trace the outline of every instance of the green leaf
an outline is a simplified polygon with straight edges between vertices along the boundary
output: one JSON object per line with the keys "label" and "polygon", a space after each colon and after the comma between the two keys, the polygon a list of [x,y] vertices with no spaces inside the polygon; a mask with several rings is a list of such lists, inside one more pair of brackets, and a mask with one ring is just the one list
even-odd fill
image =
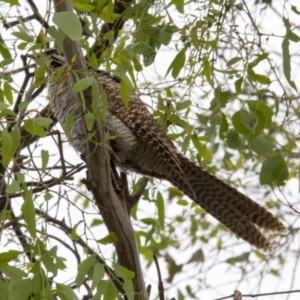
{"label": "green leaf", "polygon": [[[4,59],[5,60],[12,60],[11,54],[2,37],[0,33],[0,53]],[[3,62],[2,63],[3,65]]]}
{"label": "green leaf", "polygon": [[82,33],[82,26],[80,21],[78,17],[75,13],[67,11],[63,12],[59,12],[54,14],[53,19],[53,23],[57,25],[60,30],[64,33],[72,40],[76,41],[81,39]]}
{"label": "green leaf", "polygon": [[157,225],[151,227],[151,228],[147,233],[145,239],[145,248],[147,244],[152,237],[155,232],[155,226]]}
{"label": "green leaf", "polygon": [[0,265],[7,265],[8,263],[9,262],[16,259],[19,256],[20,252],[15,250],[9,250],[8,252],[4,252],[0,253]]}
{"label": "green leaf", "polygon": [[[100,299],[104,298],[105,300],[109,300],[105,298],[101,296],[104,295],[106,296],[109,288],[110,282],[110,280],[100,280],[97,285],[97,292],[93,298],[91,299],[94,300]],[[114,299],[113,297],[110,299]]]}
{"label": "green leaf", "polygon": [[8,265],[0,265],[0,270],[4,275],[13,280],[19,280],[21,278],[25,277],[27,274],[23,271],[16,267]]}
{"label": "green leaf", "polygon": [[188,205],[188,201],[183,199],[181,199],[177,201],[177,204],[183,206],[187,206]]}
{"label": "green leaf", "polygon": [[106,93],[101,85],[100,84],[99,89],[102,101],[102,108],[100,112],[100,119],[104,122],[106,122],[106,114],[108,107],[108,101]]}
{"label": "green leaf", "polygon": [[243,144],[237,132],[233,130],[231,130],[227,133],[226,138],[227,144],[229,148],[234,149],[240,149]]}
{"label": "green leaf", "polygon": [[226,66],[231,66],[236,63],[240,61],[242,58],[243,57],[235,57],[231,59],[227,62]]}
{"label": "green leaf", "polygon": [[[136,292],[135,294],[133,283],[132,280],[127,280],[129,281],[125,281],[125,283],[123,285],[123,289],[124,289],[126,294],[126,298],[129,300],[133,300],[137,298],[135,296]],[[134,274],[133,271],[132,273]],[[129,272],[131,272],[130,270]]]}
{"label": "green leaf", "polygon": [[7,103],[1,102],[0,103],[0,109],[1,113],[3,111],[5,111],[9,109],[9,105]]}
{"label": "green leaf", "polygon": [[186,101],[180,102],[176,104],[176,110],[178,111],[186,109],[190,107],[192,103],[190,100],[188,100]]}
{"label": "green leaf", "polygon": [[77,229],[79,225],[84,221],[82,220],[80,221],[73,226],[71,233],[71,239],[76,241],[77,240],[79,239],[79,235],[77,233]]}
{"label": "green leaf", "polygon": [[242,154],[237,160],[235,164],[235,168],[238,169],[242,167],[244,159],[244,157]]}
{"label": "green leaf", "polygon": [[19,192],[21,189],[20,182],[17,180],[13,180],[10,185],[8,185],[6,189],[6,193],[11,194],[13,194]]}
{"label": "green leaf", "polygon": [[249,253],[247,252],[245,252],[238,256],[232,257],[225,260],[225,262],[231,265],[235,265],[236,263],[248,261],[249,257]]}
{"label": "green leaf", "polygon": [[298,166],[298,183],[299,189],[298,187],[298,192],[300,192],[300,163]]}
{"label": "green leaf", "polygon": [[43,127],[47,127],[54,122],[53,121],[51,118],[43,117],[36,117],[32,119],[34,122]]}
{"label": "green leaf", "polygon": [[11,106],[13,103],[13,98],[12,89],[10,85],[8,84],[10,83],[4,82],[4,93],[5,97],[8,101]]}
{"label": "green leaf", "polygon": [[230,101],[229,100],[233,98],[233,97],[232,93],[228,91],[224,91],[218,86],[214,91],[214,100],[218,102],[217,103],[226,104]]}
{"label": "green leaf", "polygon": [[1,133],[2,154],[2,164],[6,167],[9,163],[12,157],[10,154],[10,152],[12,148],[12,139],[7,129],[5,128],[4,128]]}
{"label": "green leaf", "polygon": [[42,137],[46,136],[46,132],[45,131],[42,127],[48,127],[53,121],[52,119],[44,117],[35,117],[37,118],[29,119],[24,121],[24,127],[27,132],[33,135],[40,136]]}
{"label": "green leaf", "polygon": [[107,1],[105,6],[100,10],[100,19],[101,19],[106,23],[112,23],[116,17],[114,13],[114,8],[113,1]]}
{"label": "green leaf", "polygon": [[277,186],[285,185],[284,184],[285,180],[287,180],[289,175],[289,173],[287,165],[285,161],[281,155],[279,154],[278,154],[273,156],[269,157],[263,162],[260,174],[260,182],[262,185],[265,184],[272,185],[273,183]]}
{"label": "green leaf", "polygon": [[84,118],[86,127],[89,133],[89,131],[91,131],[94,125],[94,123],[96,119],[96,117],[94,116],[95,115],[89,112],[88,112],[84,114]]}
{"label": "green leaf", "polygon": [[4,166],[7,166],[11,160],[18,148],[20,144],[21,137],[20,135],[20,131],[19,126],[15,125],[10,133],[9,133],[7,129],[4,128],[2,132],[1,133],[2,153],[2,162]]}
{"label": "green leaf", "polygon": [[9,285],[9,300],[28,300],[33,291],[33,287],[32,280],[30,279],[19,279],[17,280],[11,281]]}
{"label": "green leaf", "polygon": [[14,5],[20,6],[19,5],[19,1],[17,0],[1,0],[4,2],[8,3],[13,6]]}
{"label": "green leaf", "polygon": [[295,91],[297,91],[296,85],[295,85],[294,81],[291,80],[291,64],[289,48],[289,39],[288,35],[290,31],[290,26],[291,26],[288,19],[284,18],[283,17],[283,21],[286,28],[286,34],[282,42],[282,46],[283,56],[282,54],[283,60],[283,68],[284,74],[288,82],[292,88],[294,88]]}
{"label": "green leaf", "polygon": [[91,87],[92,95],[92,111],[95,115],[98,111],[99,107],[99,100],[101,97],[98,83],[97,82],[95,79],[96,78],[93,78],[93,82]]}
{"label": "green leaf", "polygon": [[225,115],[223,114],[221,114],[221,119],[219,131],[219,137],[220,139],[224,139],[225,138],[225,134],[227,134],[229,126],[229,124]]}
{"label": "green leaf", "polygon": [[241,109],[233,115],[232,119],[232,123],[236,131],[246,136],[252,134],[253,132],[253,125],[254,121],[252,116],[249,112],[244,109]]}
{"label": "green leaf", "polygon": [[255,73],[252,68],[248,67],[247,70],[247,77],[249,81],[254,82],[259,82],[259,83],[267,85],[271,83],[270,79],[267,76]]}
{"label": "green leaf", "polygon": [[162,227],[160,228],[164,228],[165,218],[165,207],[163,198],[160,192],[158,192],[156,200],[156,204],[158,213],[158,217],[159,225]]}
{"label": "green leaf", "polygon": [[162,25],[162,26],[159,32],[159,39],[160,43],[167,46],[170,42],[172,38],[172,36],[175,32],[175,28],[171,27],[173,26],[166,25]]}
{"label": "green leaf", "polygon": [[51,193],[47,190],[46,191],[44,195],[44,199],[47,201],[53,198],[53,194]]}
{"label": "green leaf", "polygon": [[179,12],[183,14],[184,12],[184,0],[172,0],[172,2],[175,6],[178,11]]}
{"label": "green leaf", "polygon": [[97,242],[104,245],[111,244],[116,244],[118,241],[118,236],[114,233],[116,232],[110,232],[108,235],[101,239],[97,240]]}
{"label": "green leaf", "polygon": [[18,109],[20,110],[24,110],[28,107],[29,103],[30,102],[22,102],[18,105]]}
{"label": "green leaf", "polygon": [[273,113],[271,108],[266,104],[262,101],[247,101],[247,105],[249,106],[250,110],[256,114],[258,111],[262,114],[264,118],[265,128],[269,128],[270,124],[271,124],[272,120]]}
{"label": "green leaf", "polygon": [[35,80],[32,85],[34,87],[38,87],[46,82],[47,79],[45,75],[46,73],[46,65],[44,64],[39,66],[38,66],[35,72]]}
{"label": "green leaf", "polygon": [[205,260],[204,254],[202,249],[199,249],[195,251],[192,255],[188,261],[188,263],[192,263],[194,262],[199,263],[199,262],[203,263]]}
{"label": "green leaf", "polygon": [[45,172],[47,166],[49,161],[49,152],[47,150],[43,150],[42,148],[41,153],[42,164],[41,171],[44,172]]}
{"label": "green leaf", "polygon": [[268,141],[265,137],[261,136],[256,137],[253,141],[249,142],[250,147],[257,153],[260,155],[265,156],[271,152],[275,147],[275,146],[272,142]]}
{"label": "green leaf", "polygon": [[[209,83],[213,88],[214,84],[212,79],[213,67],[210,62],[207,56],[204,56],[202,59],[202,63],[203,73],[208,83]],[[236,72],[235,70],[234,72]]]}
{"label": "green leaf", "polygon": [[156,226],[157,224],[156,220],[152,218],[144,218],[140,220],[142,221],[142,222],[147,225],[151,225]]}
{"label": "green leaf", "polygon": [[291,8],[293,12],[299,15],[300,15],[300,13],[297,8],[296,6],[292,5],[291,4]]}
{"label": "green leaf", "polygon": [[20,191],[21,190],[21,186],[23,182],[24,184],[24,175],[22,173],[18,173],[17,171],[16,176],[17,174],[17,179],[13,180],[11,184],[6,188],[6,192],[9,194],[12,194]]}
{"label": "green leaf", "polygon": [[66,36],[63,32],[59,30],[54,26],[50,26],[47,31],[48,31],[49,35],[55,39],[55,45],[57,48],[57,53],[61,53],[63,50],[63,42]]}
{"label": "green leaf", "polygon": [[68,116],[66,122],[65,129],[65,133],[68,139],[70,140],[72,139],[71,135],[74,119],[74,115],[75,111],[73,109]]}
{"label": "green leaf", "polygon": [[81,79],[77,81],[76,82],[71,90],[75,93],[81,92],[85,90],[91,86],[93,86],[92,85],[94,81],[94,77],[88,77]]}
{"label": "green leaf", "polygon": [[46,136],[46,134],[45,130],[32,119],[29,119],[24,121],[24,128],[26,131],[34,136],[38,136],[42,137]]}
{"label": "green leaf", "polygon": [[67,285],[56,283],[56,291],[61,300],[79,300],[75,293],[71,287]]}
{"label": "green leaf", "polygon": [[121,80],[120,87],[121,94],[122,100],[124,104],[125,107],[128,107],[129,101],[130,90],[128,84],[125,80]]}
{"label": "green leaf", "polygon": [[270,273],[273,275],[279,277],[281,274],[278,270],[272,269],[271,268]]}
{"label": "green leaf", "polygon": [[252,68],[259,64],[259,62],[260,62],[268,58],[269,54],[270,53],[264,53],[259,55],[258,56],[254,61],[253,61],[248,64],[248,67]]}
{"label": "green leaf", "polygon": [[212,154],[210,150],[208,149],[204,143],[201,143],[200,138],[196,135],[192,135],[192,141],[198,152],[201,157],[202,158],[208,163],[210,163],[212,160]]}
{"label": "green leaf", "polygon": [[17,47],[17,49],[21,50],[25,50],[28,45],[28,43],[27,42],[24,42],[20,43]]}
{"label": "green leaf", "polygon": [[4,300],[9,300],[9,290],[8,283],[3,282],[5,281],[0,281],[0,291],[1,299]]}
{"label": "green leaf", "polygon": [[11,34],[24,41],[28,43],[33,42],[34,40],[34,38],[27,33],[25,29],[21,26],[18,26],[19,31],[12,32]]}
{"label": "green leaf", "polygon": [[18,125],[14,125],[14,126],[11,132],[10,133],[12,144],[11,150],[10,153],[11,157],[13,157],[20,145],[21,140],[21,136],[20,129]]}
{"label": "green leaf", "polygon": [[266,259],[266,255],[263,253],[257,250],[254,251],[254,252],[256,256],[262,260],[265,260]]}
{"label": "green leaf", "polygon": [[239,94],[242,92],[242,86],[243,80],[244,79],[240,78],[236,80],[234,84],[235,86],[236,93]]}
{"label": "green leaf", "polygon": [[22,212],[24,216],[24,221],[26,222],[27,226],[27,228],[32,237],[35,238],[36,236],[36,226],[35,209],[33,200],[32,195],[32,191],[30,190],[26,190],[23,194],[24,202],[22,206]]}
{"label": "green leaf", "polygon": [[135,273],[120,265],[116,263],[114,265],[114,269],[118,277],[120,277],[125,281],[127,281],[133,279],[135,277]]}
{"label": "green leaf", "polygon": [[[111,280],[100,280],[100,281],[97,287],[97,294],[92,299],[92,300],[96,300],[101,299],[106,300],[117,299],[117,292],[115,287],[112,283]],[[100,295],[103,295],[103,297],[100,297]]]}
{"label": "green leaf", "polygon": [[51,256],[48,252],[41,257],[41,261],[48,272],[54,273],[52,274],[56,277],[58,270],[54,260],[54,258],[55,257]]}
{"label": "green leaf", "polygon": [[5,43],[0,33],[0,53],[4,59],[1,63],[2,67],[3,66],[12,62],[13,62],[10,52],[8,49],[8,48]]}
{"label": "green leaf", "polygon": [[104,277],[105,273],[104,265],[99,263],[96,263],[94,266],[93,274],[92,279],[92,285],[91,289],[94,290],[94,289],[98,284],[103,277]]}
{"label": "green leaf", "polygon": [[96,7],[94,5],[86,3],[81,3],[72,1],[74,2],[72,3],[74,8],[84,13],[90,12],[94,10],[95,10]]}
{"label": "green leaf", "polygon": [[76,277],[75,282],[76,283],[78,287],[84,282],[85,278],[89,271],[95,264],[95,254],[92,255],[88,257],[79,264],[78,269],[78,273]]}
{"label": "green leaf", "polygon": [[90,226],[93,227],[98,226],[102,224],[103,224],[103,220],[99,219],[93,219]]}
{"label": "green leaf", "polygon": [[288,39],[294,42],[298,42],[300,41],[300,37],[293,32],[291,31],[290,30],[287,34]]}
{"label": "green leaf", "polygon": [[64,262],[66,259],[62,257],[56,257],[56,265],[57,269],[62,270],[66,270],[67,268],[66,264]]}
{"label": "green leaf", "polygon": [[42,272],[35,274],[32,280],[33,293],[35,297],[33,297],[38,299],[39,296],[42,296],[41,299],[46,300],[54,299],[52,298],[52,294],[49,286],[48,279],[47,281],[43,272]]}
{"label": "green leaf", "polygon": [[35,46],[30,49],[33,50],[34,50],[36,45],[36,50],[37,49],[41,49],[39,48],[46,49],[47,47],[47,43],[55,41],[54,40],[54,39],[50,37],[45,35],[45,33],[43,29],[41,29],[38,34],[36,38],[36,44]]}
{"label": "green leaf", "polygon": [[165,77],[168,75],[171,70],[172,70],[172,74],[171,72],[173,78],[176,79],[180,72],[183,67],[184,67],[186,58],[185,51],[186,53],[186,48],[184,48],[177,54],[172,62],[169,67],[166,73]]}

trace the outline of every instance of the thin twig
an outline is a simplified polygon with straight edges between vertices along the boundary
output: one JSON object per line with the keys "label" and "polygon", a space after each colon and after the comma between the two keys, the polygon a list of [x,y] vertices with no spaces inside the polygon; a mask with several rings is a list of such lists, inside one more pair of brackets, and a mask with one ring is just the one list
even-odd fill
{"label": "thin twig", "polygon": [[158,260],[155,254],[153,254],[153,258],[156,266],[158,277],[158,284],[159,298],[160,300],[164,300],[165,299],[164,294],[164,287],[163,283],[160,269],[159,265]]}
{"label": "thin twig", "polygon": [[[36,187],[32,189],[32,194],[37,193],[47,189],[56,185],[60,184],[65,180],[72,177],[75,174],[81,171],[81,170],[85,168],[85,165],[77,167],[74,171],[74,169],[71,171],[67,173],[65,177],[53,177],[53,178],[49,180],[36,183],[33,184],[33,186],[37,186]],[[17,192],[19,193],[8,194],[10,195],[5,195],[0,197],[0,202],[7,199],[7,196],[9,199],[16,198],[22,196],[23,192]]]}
{"label": "thin twig", "polygon": [[27,0],[27,1],[29,4],[34,14],[36,20],[47,30],[50,26],[45,19],[41,16],[37,7],[33,0]]}
{"label": "thin twig", "polygon": [[149,182],[149,178],[147,177],[143,177],[140,184],[138,189],[134,196],[132,196],[133,200],[133,202],[137,203],[140,199],[143,194],[144,191],[147,186],[148,182]]}
{"label": "thin twig", "polygon": [[[104,267],[106,273],[112,281],[116,288],[121,294],[125,294],[125,292],[123,289],[122,284],[119,280],[113,269],[106,265],[105,261],[91,248],[80,238],[76,239],[76,243],[83,247],[85,249],[86,249],[88,254],[91,255],[95,255],[96,261],[101,264],[105,266]],[[45,212],[41,210],[37,209],[36,208],[36,213],[42,217],[47,221],[56,225],[62,230],[70,237],[72,233],[72,228],[69,227],[64,221],[60,221],[50,216]]]}
{"label": "thin twig", "polygon": [[[93,53],[95,54],[98,61],[101,57],[105,49],[106,49],[113,44],[116,40],[117,39],[119,30],[123,28],[124,23],[123,16],[124,12],[128,9],[133,2],[133,0],[122,0],[124,1],[115,0],[114,5],[114,11],[113,9],[114,14],[117,14],[121,16],[112,23],[107,23],[103,24],[102,29],[101,27],[100,33],[90,51],[90,54]],[[113,40],[105,40],[103,39],[104,37],[109,31],[113,31]]]}
{"label": "thin twig", "polygon": [[21,102],[26,88],[28,84],[30,79],[34,76],[34,73],[31,72],[30,73],[28,68],[26,68],[27,62],[27,57],[23,55],[21,55],[21,59],[23,64],[25,75],[25,77],[20,90],[18,94],[17,98],[15,102],[13,111],[17,114],[19,110],[18,111],[18,107]]}
{"label": "thin twig", "polygon": [[[278,295],[289,294],[296,293],[300,293],[300,290],[292,290],[290,291],[272,292],[268,293],[254,294],[243,294],[243,297],[248,297],[252,298],[259,297],[269,296]],[[230,298],[234,297],[234,294],[231,295],[219,298],[215,298],[214,300],[219,300],[232,299]]]}
{"label": "thin twig", "polygon": [[[11,28],[20,24],[20,23],[19,19],[15,21],[9,22],[7,22],[4,18],[3,22],[3,26],[6,30],[7,29]],[[29,16],[24,18],[24,17],[20,19],[22,22],[26,22],[36,19],[36,16],[35,15],[31,15]]]}

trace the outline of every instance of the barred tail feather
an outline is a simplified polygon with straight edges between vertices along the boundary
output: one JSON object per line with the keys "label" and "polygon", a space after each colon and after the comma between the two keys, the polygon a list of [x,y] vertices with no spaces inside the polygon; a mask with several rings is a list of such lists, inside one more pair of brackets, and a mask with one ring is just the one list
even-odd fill
{"label": "barred tail feather", "polygon": [[264,234],[270,231],[275,232],[286,233],[286,229],[279,219],[272,215],[268,210],[214,176],[206,172],[183,156],[180,159],[182,172],[183,176],[175,176],[168,179],[175,185],[199,205],[238,236],[258,248],[268,252],[273,251],[276,246],[271,234]]}

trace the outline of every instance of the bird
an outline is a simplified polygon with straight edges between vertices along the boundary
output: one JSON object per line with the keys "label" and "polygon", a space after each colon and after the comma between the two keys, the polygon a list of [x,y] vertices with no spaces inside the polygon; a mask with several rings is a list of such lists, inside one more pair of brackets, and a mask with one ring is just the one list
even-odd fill
{"label": "bird", "polygon": [[[284,224],[268,210],[236,189],[190,160],[179,151],[159,122],[153,117],[147,107],[135,92],[130,92],[128,104],[123,103],[119,78],[105,71],[96,70],[88,71],[89,76],[93,76],[107,100],[106,120],[105,125],[110,135],[115,138],[110,139],[111,158],[116,165],[123,170],[137,173],[149,177],[165,180],[178,188],[193,201],[230,230],[237,236],[258,249],[267,252],[272,252],[277,246],[272,233],[279,233],[286,234],[287,230]],[[87,154],[87,133],[83,116],[83,107],[76,94],[72,91],[73,85],[72,72],[65,62],[63,56],[52,55],[48,83],[48,95],[54,115],[61,125],[65,132],[70,131],[67,135],[72,146],[83,156]],[[103,106],[103,97],[100,92],[99,99],[99,111]],[[71,130],[68,126],[70,117],[73,119]],[[60,76],[53,76],[56,72],[60,66]]]}

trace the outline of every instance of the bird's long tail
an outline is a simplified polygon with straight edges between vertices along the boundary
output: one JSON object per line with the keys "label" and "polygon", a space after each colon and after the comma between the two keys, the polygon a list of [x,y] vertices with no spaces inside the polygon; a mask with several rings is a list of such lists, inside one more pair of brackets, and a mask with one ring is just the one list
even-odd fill
{"label": "bird's long tail", "polygon": [[264,233],[269,231],[274,232],[286,233],[286,229],[282,222],[263,207],[227,184],[216,177],[206,172],[183,156],[179,158],[183,176],[174,176],[168,179],[199,205],[238,236],[258,248],[268,252],[273,251],[276,245],[270,234],[265,235]]}

